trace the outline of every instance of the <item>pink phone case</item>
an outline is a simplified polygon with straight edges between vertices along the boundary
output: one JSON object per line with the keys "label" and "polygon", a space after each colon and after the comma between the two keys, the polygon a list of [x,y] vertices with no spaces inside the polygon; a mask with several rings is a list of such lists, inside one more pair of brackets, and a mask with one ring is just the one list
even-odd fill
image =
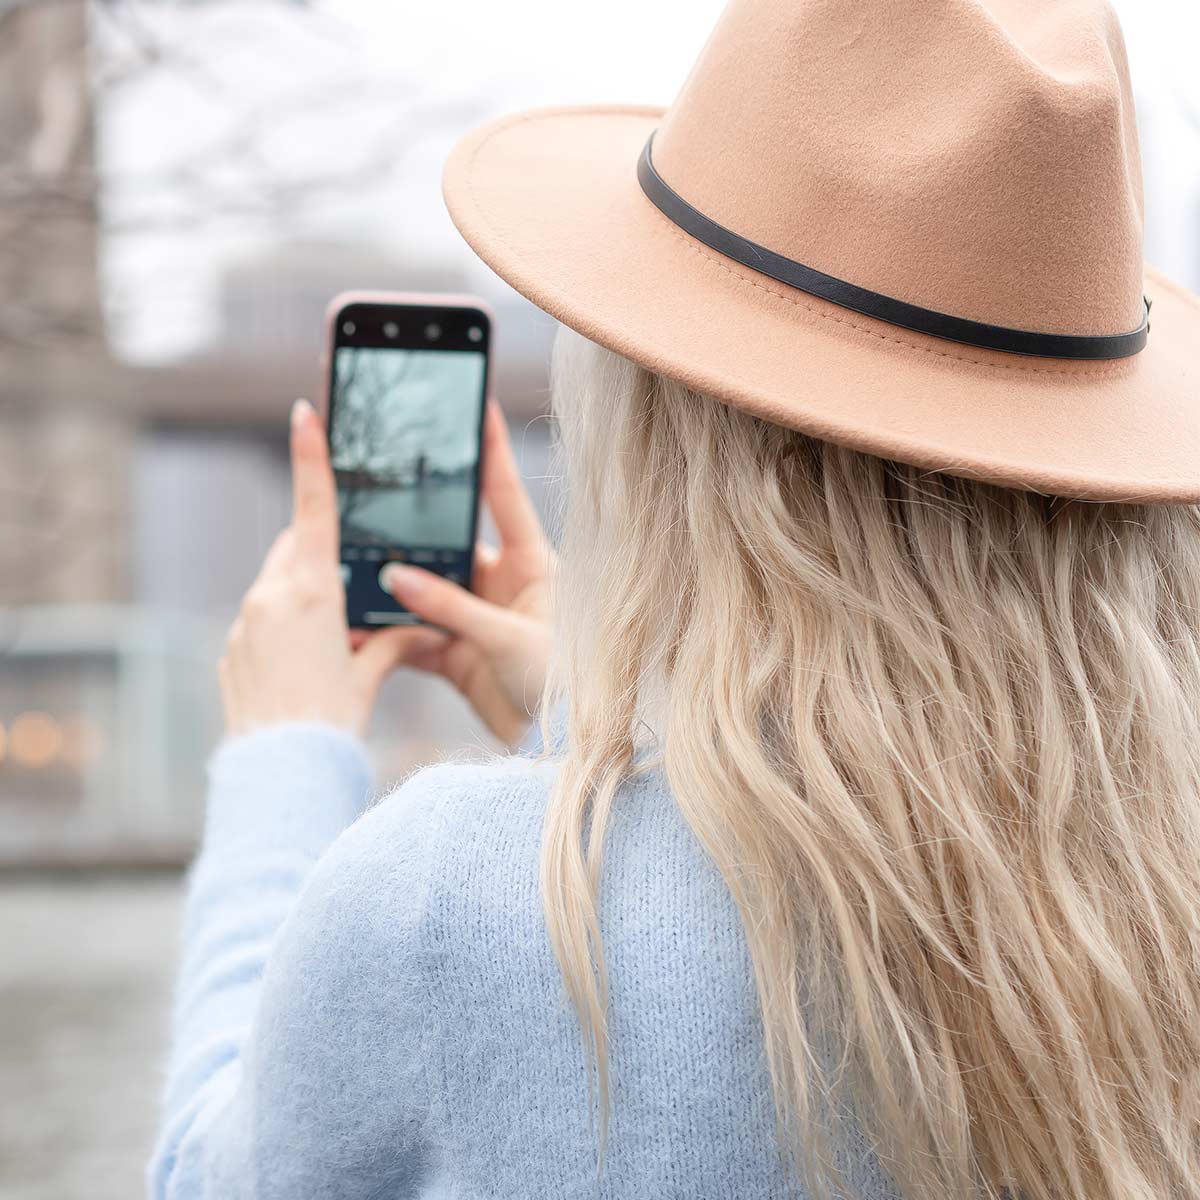
{"label": "pink phone case", "polygon": [[333,297],[326,310],[324,348],[319,359],[324,382],[320,391],[323,416],[327,418],[330,397],[329,390],[331,383],[330,357],[334,339],[334,322],[341,309],[351,303],[370,303],[412,307],[458,307],[479,309],[487,315],[490,326],[488,348],[489,361],[487,399],[494,399],[492,362],[495,331],[495,315],[493,309],[485,300],[470,294],[367,291],[350,291],[340,293]]}
{"label": "pink phone case", "polygon": [[[493,372],[491,368],[495,321],[494,313],[490,305],[479,297],[465,294],[355,291],[340,293],[332,299],[326,311],[325,343],[320,360],[325,383],[319,393],[322,397],[321,411],[324,421],[329,422],[332,381],[331,358],[335,337],[335,320],[341,310],[351,303],[364,303],[413,308],[427,307],[444,308],[453,307],[477,309],[485,314],[489,324],[487,385],[485,403],[494,399]],[[481,443],[479,452],[481,469],[483,461],[483,447]],[[466,585],[473,587],[473,570]]]}

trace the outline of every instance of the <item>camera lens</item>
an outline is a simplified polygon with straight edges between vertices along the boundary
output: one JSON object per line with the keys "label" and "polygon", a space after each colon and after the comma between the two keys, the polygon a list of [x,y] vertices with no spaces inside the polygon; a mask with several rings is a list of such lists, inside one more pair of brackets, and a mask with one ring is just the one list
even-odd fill
{"label": "camera lens", "polygon": [[428,340],[435,340],[440,337],[442,331],[440,325],[434,323],[430,323],[425,328],[425,334]]}
{"label": "camera lens", "polygon": [[471,326],[468,330],[468,337],[471,342],[478,343],[482,338],[483,334],[481,328],[477,326]]}
{"label": "camera lens", "polygon": [[398,326],[395,322],[388,322],[383,325],[383,333],[389,338],[395,338],[398,334],[399,331]]}
{"label": "camera lens", "polygon": [[356,330],[356,324],[352,321],[344,321],[342,328],[343,332],[347,335],[353,335]]}

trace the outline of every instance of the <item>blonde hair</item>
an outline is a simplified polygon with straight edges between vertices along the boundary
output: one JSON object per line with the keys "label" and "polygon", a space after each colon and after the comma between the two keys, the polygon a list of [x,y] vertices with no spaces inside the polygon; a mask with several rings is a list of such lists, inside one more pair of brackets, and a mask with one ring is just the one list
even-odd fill
{"label": "blonde hair", "polygon": [[605,1024],[608,999],[596,891],[606,825],[648,726],[678,807],[724,877],[741,914],[754,969],[782,1148],[815,1189],[837,1190],[832,1148],[845,1113],[863,1126],[903,1195],[935,1200],[1017,1191],[1033,1200],[1139,1200],[1200,1196],[1197,1119],[1200,1114],[1200,513],[1197,509],[1072,502],[933,473],[832,446],[756,419],[565,332],[555,352],[555,394],[568,487],[557,600],[559,655],[552,695],[567,708],[567,737],[545,826],[541,878],[548,929],[599,1087],[601,1155],[609,1110]]}

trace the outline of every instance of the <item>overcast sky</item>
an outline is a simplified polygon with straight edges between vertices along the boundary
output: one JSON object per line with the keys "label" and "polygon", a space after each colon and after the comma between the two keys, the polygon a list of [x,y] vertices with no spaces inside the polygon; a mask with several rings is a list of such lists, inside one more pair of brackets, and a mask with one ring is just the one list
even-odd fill
{"label": "overcast sky", "polygon": [[[215,296],[223,271],[300,239],[376,247],[403,260],[442,263],[470,272],[471,284],[494,295],[497,285],[457,237],[441,204],[441,163],[456,136],[487,116],[536,104],[586,102],[669,103],[722,7],[720,0],[606,0],[602,5],[566,0],[463,0],[453,5],[386,0],[326,0],[302,7],[268,0],[235,0],[216,4],[100,6],[95,19],[99,68],[145,40],[165,42],[169,67],[139,72],[135,81],[105,92],[99,115],[99,165],[108,182],[103,212],[114,232],[103,243],[103,262],[116,348],[130,358],[163,359],[200,350],[216,336]],[[1149,258],[1200,286],[1200,79],[1194,49],[1200,42],[1200,5],[1172,0],[1125,0],[1117,5],[1125,23],[1146,137]],[[263,183],[295,185],[305,202],[287,221],[247,203],[263,193]],[[139,16],[132,32],[102,14],[123,7]]]}
{"label": "overcast sky", "polygon": [[[494,113],[540,104],[586,102],[669,103],[720,10],[719,0],[608,0],[594,7],[567,0],[467,0],[453,5],[375,0],[326,0],[306,8],[248,0],[239,3],[142,10],[147,28],[173,48],[169,65],[111,93],[100,113],[100,166],[110,180],[105,216],[125,232],[105,241],[105,275],[112,292],[118,348],[132,357],[167,357],[196,348],[213,334],[213,292],[224,264],[265,252],[281,234],[277,221],[251,217],[170,226],[181,213],[224,211],[265,177],[280,180],[346,175],[350,184],[304,202],[303,219],[286,227],[285,236],[378,244],[405,258],[442,260],[468,270],[486,291],[495,286],[455,233],[441,202],[440,177],[443,160],[456,136]],[[213,157],[239,130],[269,130],[253,140],[266,157],[259,169]],[[120,49],[128,35],[98,16],[99,44]],[[166,169],[184,173],[164,187],[150,186]]]}

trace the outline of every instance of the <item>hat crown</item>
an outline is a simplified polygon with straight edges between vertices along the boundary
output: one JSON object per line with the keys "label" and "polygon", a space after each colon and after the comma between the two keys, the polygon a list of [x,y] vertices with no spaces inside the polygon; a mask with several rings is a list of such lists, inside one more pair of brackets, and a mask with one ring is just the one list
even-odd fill
{"label": "hat crown", "polygon": [[1081,336],[1119,334],[1137,327],[1142,317],[1142,189],[1136,127],[1125,49],[1117,18],[1101,0],[732,0],[654,138],[654,163],[664,180],[695,208],[741,236],[822,272],[915,305],[994,325]]}

